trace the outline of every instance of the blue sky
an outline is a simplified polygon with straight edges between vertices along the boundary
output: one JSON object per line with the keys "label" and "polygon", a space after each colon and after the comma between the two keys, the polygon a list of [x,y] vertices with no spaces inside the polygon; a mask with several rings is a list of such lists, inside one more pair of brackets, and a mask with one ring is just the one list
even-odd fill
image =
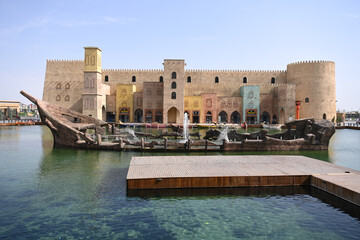
{"label": "blue sky", "polygon": [[195,1],[155,1],[99,1],[95,0],[79,1],[32,1],[0,0],[0,71],[0,100],[15,100],[29,103],[18,93],[22,89],[41,99],[47,59],[83,59],[83,46],[96,46],[102,49],[102,68],[161,69],[164,58],[174,58],[185,59],[188,69],[285,70],[288,63],[307,60],[332,60],[336,65],[337,109],[360,110],[360,1],[312,1],[272,1],[268,0],[250,1]]}

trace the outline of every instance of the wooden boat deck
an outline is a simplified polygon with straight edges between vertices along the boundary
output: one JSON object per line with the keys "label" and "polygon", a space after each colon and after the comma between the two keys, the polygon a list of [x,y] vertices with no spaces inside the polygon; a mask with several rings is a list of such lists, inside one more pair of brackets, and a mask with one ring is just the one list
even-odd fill
{"label": "wooden boat deck", "polygon": [[253,156],[173,156],[133,157],[131,161],[127,177],[127,185],[128,189],[153,189],[176,188],[199,188],[222,187],[242,187],[265,186],[279,186],[312,185],[358,205],[360,205],[360,176],[359,172],[351,169],[322,161],[302,156]]}

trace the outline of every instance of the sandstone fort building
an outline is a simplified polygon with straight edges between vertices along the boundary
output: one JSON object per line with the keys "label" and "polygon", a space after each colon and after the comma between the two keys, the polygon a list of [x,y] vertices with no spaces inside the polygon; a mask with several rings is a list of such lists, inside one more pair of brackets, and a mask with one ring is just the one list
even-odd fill
{"label": "sandstone fort building", "polygon": [[336,113],[335,74],[335,63],[330,61],[307,61],[288,64],[286,70],[276,70],[272,71],[264,70],[202,70],[186,69],[186,61],[179,59],[165,59],[163,63],[163,69],[137,70],[109,69],[102,69],[101,62],[101,49],[94,47],[85,47],[85,53],[84,60],[47,60],[46,71],[43,93],[43,100],[91,116],[107,121],[175,123],[183,123],[184,112],[187,112],[191,123],[203,123],[216,122],[239,123],[245,121],[249,123],[259,123],[265,121],[269,123],[282,123],[296,118],[335,119]]}

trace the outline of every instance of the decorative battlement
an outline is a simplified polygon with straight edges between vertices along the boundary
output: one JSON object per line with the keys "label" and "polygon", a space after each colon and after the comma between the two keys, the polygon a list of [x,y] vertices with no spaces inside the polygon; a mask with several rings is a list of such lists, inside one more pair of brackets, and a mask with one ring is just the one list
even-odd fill
{"label": "decorative battlement", "polygon": [[301,64],[316,63],[334,63],[333,61],[321,60],[310,60],[308,61],[300,61],[288,64],[288,65]]}
{"label": "decorative battlement", "polygon": [[71,60],[55,59],[47,59],[47,62],[55,63],[59,62],[60,63],[83,63],[83,60]]}
{"label": "decorative battlement", "polygon": [[222,69],[218,70],[200,69],[187,69],[189,70],[185,70],[185,72],[193,72],[191,73],[197,72],[201,73],[202,72],[208,73],[215,72],[217,73],[222,72],[230,73],[247,72],[252,72],[269,73],[278,73],[282,72],[284,73],[287,71],[285,70],[238,70]]}
{"label": "decorative battlement", "polygon": [[164,72],[164,70],[158,69],[102,69],[103,72]]}
{"label": "decorative battlement", "polygon": [[[271,73],[285,73],[288,71],[284,70],[235,70],[225,69],[219,70],[199,69],[187,69],[189,70],[185,70],[185,72],[189,72],[194,73],[199,72],[199,73],[203,72],[208,73],[214,72],[219,73],[219,72],[234,73],[244,72],[248,72]],[[102,69],[102,71],[107,72],[164,72],[164,70],[160,69]]]}

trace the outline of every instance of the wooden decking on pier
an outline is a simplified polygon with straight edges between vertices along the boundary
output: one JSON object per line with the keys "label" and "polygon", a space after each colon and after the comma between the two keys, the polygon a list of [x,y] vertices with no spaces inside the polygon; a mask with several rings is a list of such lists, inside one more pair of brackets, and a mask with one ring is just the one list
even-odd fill
{"label": "wooden decking on pier", "polygon": [[264,186],[277,186],[312,185],[326,191],[338,196],[358,205],[360,205],[360,175],[358,171],[322,161],[302,156],[256,156],[171,156],[161,157],[157,156],[149,157],[133,157],[131,161],[127,177],[127,185],[128,189],[152,189],[175,188],[198,188],[221,187],[241,187]]}

